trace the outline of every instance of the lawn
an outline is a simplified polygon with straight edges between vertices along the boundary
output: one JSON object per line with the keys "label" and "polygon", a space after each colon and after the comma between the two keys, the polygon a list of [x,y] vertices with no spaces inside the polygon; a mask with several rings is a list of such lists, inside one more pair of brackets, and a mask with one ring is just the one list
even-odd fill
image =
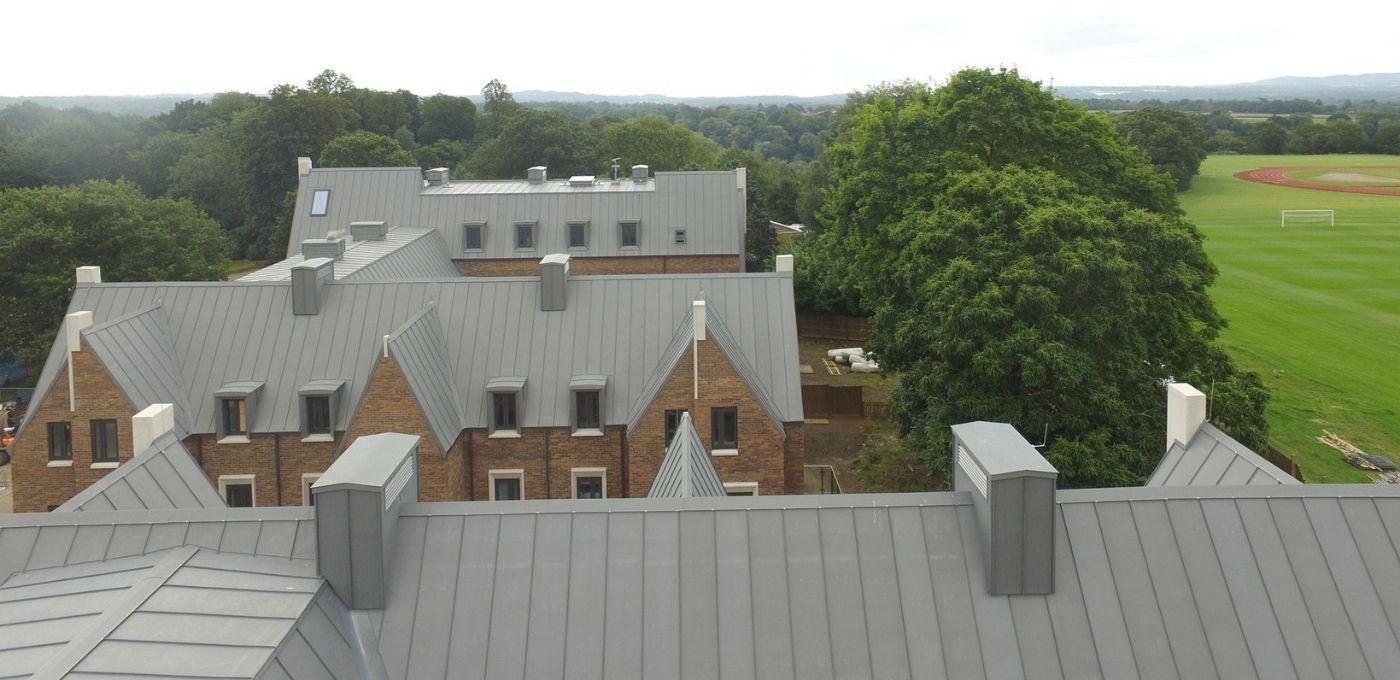
{"label": "lawn", "polygon": [[[1243,365],[1260,373],[1273,392],[1268,414],[1274,447],[1296,459],[1308,481],[1367,481],[1367,475],[1343,463],[1337,452],[1315,440],[1326,428],[1368,451],[1400,460],[1400,197],[1326,192],[1248,182],[1231,177],[1235,172],[1266,166],[1333,166],[1354,169],[1369,166],[1400,166],[1400,156],[1330,156],[1212,156],[1205,162],[1191,189],[1180,196],[1188,216],[1205,234],[1207,250],[1220,273],[1212,292],[1220,311],[1231,323],[1221,337],[1226,347]],[[1337,226],[1302,224],[1279,227],[1280,209],[1335,209]]]}

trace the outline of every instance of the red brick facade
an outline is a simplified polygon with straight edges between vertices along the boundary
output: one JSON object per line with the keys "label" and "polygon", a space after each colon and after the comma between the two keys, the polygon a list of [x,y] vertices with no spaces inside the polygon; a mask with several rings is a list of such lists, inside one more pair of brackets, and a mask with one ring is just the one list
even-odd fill
{"label": "red brick facade", "polygon": [[[576,275],[604,275],[682,273],[725,273],[740,272],[741,260],[738,255],[696,255],[692,256],[633,256],[601,257],[579,256],[571,258],[570,273]],[[485,277],[498,276],[533,276],[539,273],[539,258],[500,259],[479,258],[454,260],[464,275]]]}
{"label": "red brick facade", "polygon": [[[391,431],[420,435],[420,494],[424,501],[489,500],[492,470],[522,470],[524,498],[572,498],[575,468],[604,468],[607,497],[645,497],[665,451],[665,410],[689,409],[706,447],[710,445],[712,407],[736,407],[740,416],[738,454],[711,456],[716,468],[725,482],[757,482],[759,494],[801,493],[803,456],[801,423],[787,423],[785,440],[715,344],[707,340],[699,345],[700,398],[693,398],[691,359],[688,351],[629,439],[623,426],[608,426],[600,436],[575,435],[568,427],[525,428],[518,437],[492,437],[482,428],[464,431],[444,454],[395,360],[380,358],[353,419],[333,441],[304,441],[299,433],[253,433],[247,443],[218,443],[212,434],[191,435],[184,442],[216,487],[222,475],[254,475],[255,505],[303,505],[303,475],[327,470],[337,453],[362,435]],[[111,468],[92,469],[89,419],[112,419],[117,422],[120,461],[132,458],[130,423],[135,411],[93,355],[86,351],[73,354],[78,412],[69,413],[65,379],[36,403],[34,420],[15,447],[15,511],[42,511],[59,505],[107,473]],[[47,467],[47,421],[72,422],[73,466]]]}

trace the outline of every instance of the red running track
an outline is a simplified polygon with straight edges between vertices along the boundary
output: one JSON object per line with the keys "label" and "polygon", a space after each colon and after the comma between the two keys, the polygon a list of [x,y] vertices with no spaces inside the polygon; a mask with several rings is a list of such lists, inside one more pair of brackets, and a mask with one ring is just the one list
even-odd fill
{"label": "red running track", "polygon": [[1344,186],[1294,179],[1286,176],[1290,173],[1318,169],[1330,169],[1326,166],[1298,166],[1296,167],[1266,167],[1234,173],[1234,177],[1243,180],[1289,187],[1349,193],[1400,196],[1400,186]]}

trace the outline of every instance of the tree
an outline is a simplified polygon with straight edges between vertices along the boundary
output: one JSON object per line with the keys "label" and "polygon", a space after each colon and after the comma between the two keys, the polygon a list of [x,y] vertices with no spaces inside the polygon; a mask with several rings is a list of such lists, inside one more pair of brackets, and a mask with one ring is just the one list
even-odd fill
{"label": "tree", "polygon": [[326,145],[319,158],[319,162],[322,167],[401,167],[415,165],[412,155],[391,137],[360,130],[336,138]]}
{"label": "tree", "polygon": [[521,113],[524,109],[514,98],[505,84],[497,79],[493,79],[482,88],[483,102],[482,117],[478,124],[478,134],[487,138],[495,137],[500,133],[507,120]]}
{"label": "tree", "polygon": [[358,116],[359,129],[382,135],[391,136],[399,129],[411,126],[414,122],[410,106],[411,102],[416,109],[416,96],[404,91],[392,92],[363,89],[354,89],[343,96],[351,103]]}
{"label": "tree", "polygon": [[524,110],[506,120],[498,136],[485,144],[474,153],[469,165],[473,176],[480,178],[523,177],[527,168],[538,165],[547,166],[550,172],[558,176],[594,173],[598,165],[597,134],[592,128],[556,111]]}
{"label": "tree", "polygon": [[715,144],[704,137],[657,114],[647,114],[636,120],[607,125],[602,134],[601,151],[605,158],[621,157],[626,164],[646,164],[656,171],[674,171],[686,169],[706,169],[714,167],[719,149]]}
{"label": "tree", "polygon": [[1257,124],[1250,136],[1251,144],[1254,152],[1261,154],[1280,154],[1284,153],[1288,140],[1288,132],[1283,126],[1271,119]]}
{"label": "tree", "polygon": [[440,140],[457,141],[468,141],[472,139],[476,123],[476,107],[468,97],[458,97],[442,94],[436,94],[422,101],[422,122],[416,137],[421,144],[430,145]]}
{"label": "tree", "polygon": [[1200,116],[1156,107],[1149,107],[1140,110],[1127,112],[1114,118],[1132,143],[1143,150],[1157,169],[1172,176],[1179,190],[1187,190],[1207,155],[1205,130]]}
{"label": "tree", "polygon": [[336,96],[346,94],[355,89],[355,85],[349,76],[327,68],[307,82],[307,90],[319,94]]}
{"label": "tree", "polygon": [[146,198],[133,183],[93,181],[77,186],[0,190],[0,294],[0,308],[6,309],[6,321],[0,325],[0,361],[8,361],[11,354],[22,358],[34,371],[42,364],[64,314],[74,283],[75,266],[101,265],[105,281],[151,281],[220,280],[227,274],[229,245],[223,230],[188,201]]}
{"label": "tree", "polygon": [[231,235],[238,232],[246,222],[248,203],[242,193],[233,189],[241,172],[232,124],[224,123],[203,130],[193,136],[189,143],[187,152],[178,159],[171,170],[167,195],[171,198],[185,198],[192,201],[217,222]]}

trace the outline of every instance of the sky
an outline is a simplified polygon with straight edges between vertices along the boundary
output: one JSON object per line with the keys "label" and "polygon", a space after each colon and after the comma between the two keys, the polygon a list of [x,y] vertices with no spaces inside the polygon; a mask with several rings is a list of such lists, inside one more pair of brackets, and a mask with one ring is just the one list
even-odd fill
{"label": "sky", "polygon": [[539,1],[367,2],[361,0],[198,2],[6,1],[0,11],[0,95],[106,95],[266,91],[278,83],[302,83],[328,67],[347,74],[361,87],[475,95],[490,78],[499,78],[515,91],[534,89],[610,94],[664,94],[676,96],[817,95],[848,92],[890,79],[943,80],[962,67],[1014,66],[1030,77],[1060,85],[1201,85],[1243,82],[1279,76],[1400,71],[1399,4],[1389,0],[1361,0],[1301,14],[1285,4],[1184,0],[1168,3],[1013,0],[962,3],[795,0],[772,2],[625,0],[556,3]]}

